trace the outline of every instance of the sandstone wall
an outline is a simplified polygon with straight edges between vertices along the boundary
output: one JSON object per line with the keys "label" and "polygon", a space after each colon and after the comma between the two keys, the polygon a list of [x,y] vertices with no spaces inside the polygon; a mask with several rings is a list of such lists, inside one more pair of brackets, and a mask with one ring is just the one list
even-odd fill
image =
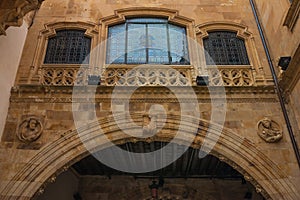
{"label": "sandstone wall", "polygon": [[[41,85],[38,81],[32,84],[31,80],[34,76],[38,77],[41,63],[35,62],[38,54],[42,60],[45,53],[45,48],[39,49],[39,43],[42,37],[41,31],[45,30],[45,24],[57,22],[90,22],[95,24],[98,29],[98,34],[95,40],[98,44],[104,41],[106,37],[101,26],[104,18],[113,15],[115,10],[132,7],[148,7],[165,8],[178,11],[178,15],[192,20],[190,28],[192,39],[196,40],[196,26],[206,23],[219,21],[234,22],[246,26],[255,45],[250,48],[256,50],[258,58],[256,63],[256,76],[260,76],[261,80],[260,85],[254,84],[250,86],[232,86],[226,87],[226,116],[224,127],[243,138],[248,142],[242,142],[240,146],[250,143],[254,145],[257,150],[257,156],[264,155],[273,162],[275,167],[279,167],[284,175],[278,175],[277,180],[268,180],[264,176],[255,181],[269,185],[278,185],[281,180],[290,180],[296,185],[300,184],[299,168],[296,161],[276,94],[273,88],[270,72],[251,9],[250,5],[243,0],[229,1],[222,0],[210,1],[173,1],[169,0],[159,1],[152,0],[144,1],[134,1],[112,0],[102,1],[46,0],[38,11],[32,26],[29,30],[17,75],[17,79],[11,94],[12,96],[6,123],[0,146],[0,181],[0,191],[6,187],[8,183],[35,156],[55,140],[62,138],[71,130],[77,128],[74,123],[74,115],[79,114],[79,121],[85,125],[95,120],[93,111],[95,108],[97,117],[103,119],[111,115],[111,99],[112,87],[100,86],[97,90],[95,106],[82,92],[80,99],[72,100],[72,86],[49,86]],[[173,94],[162,87],[148,87],[137,92],[128,106],[121,103],[117,107],[118,112],[123,112],[127,106],[131,113],[147,113],[152,104],[161,104],[165,109],[167,114],[175,114],[180,115],[180,108]],[[281,126],[283,133],[283,139],[277,143],[267,143],[257,135],[257,123],[264,117],[268,117]],[[210,102],[210,95],[206,88],[193,85],[192,89],[196,91],[197,99],[197,104],[188,106],[199,107],[201,118],[209,121],[213,109],[219,109],[212,106]],[[19,137],[23,121],[33,116],[39,120],[43,129],[40,137],[31,142],[25,142]],[[281,48],[287,48],[287,52],[292,52],[292,46],[299,36],[293,35],[288,45]],[[37,180],[32,180],[37,185],[49,178],[49,173]],[[67,151],[65,156],[59,159],[71,160],[79,155],[69,155]],[[281,197],[282,193],[272,191],[271,195],[273,199]],[[280,24],[276,22],[270,23],[270,30],[276,29]],[[22,194],[24,199],[31,197],[36,191],[30,191],[30,193]],[[275,55],[280,44],[276,42],[274,46]],[[245,170],[251,172],[253,166],[249,164]],[[232,154],[236,161],[245,159]],[[57,166],[53,166],[53,172],[61,168]],[[280,27],[279,36],[283,37]],[[273,173],[272,169],[266,176]],[[190,107],[190,113],[195,112]],[[218,94],[212,96],[217,99]],[[32,168],[38,163],[33,163]],[[282,53],[279,49],[278,55]],[[80,145],[79,150],[84,147]],[[297,190],[294,194],[300,193]]]}

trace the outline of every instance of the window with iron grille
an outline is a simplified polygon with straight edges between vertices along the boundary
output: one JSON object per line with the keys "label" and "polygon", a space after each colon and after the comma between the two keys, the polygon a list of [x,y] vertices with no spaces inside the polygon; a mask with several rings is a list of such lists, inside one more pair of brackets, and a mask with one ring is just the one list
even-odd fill
{"label": "window with iron grille", "polygon": [[108,32],[106,63],[131,64],[144,64],[148,63],[155,64],[172,64],[185,65],[189,64],[189,60],[187,44],[186,31],[184,27],[182,27],[168,23],[168,19],[158,18],[130,18],[132,19],[127,19],[125,23],[109,27]]}
{"label": "window with iron grille", "polygon": [[205,52],[206,61],[207,65],[249,65],[249,61],[244,41],[243,39],[238,38],[236,33],[234,32],[222,31],[217,31],[213,32],[210,32],[208,36],[208,37],[203,40]]}
{"label": "window with iron grille", "polygon": [[59,30],[55,36],[48,39],[48,43],[44,63],[47,64],[87,64],[89,61],[89,55],[91,43],[91,39],[85,36],[85,31],[81,30]]}

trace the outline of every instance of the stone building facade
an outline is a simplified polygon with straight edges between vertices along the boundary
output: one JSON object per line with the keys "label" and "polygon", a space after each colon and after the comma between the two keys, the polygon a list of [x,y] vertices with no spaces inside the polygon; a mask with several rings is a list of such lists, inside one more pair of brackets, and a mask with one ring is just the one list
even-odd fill
{"label": "stone building facade", "polygon": [[[255,192],[253,199],[300,199],[300,166],[295,154],[299,153],[299,119],[300,115],[298,99],[299,95],[300,24],[299,20],[300,0],[281,0],[272,4],[266,0],[255,0],[254,6],[265,36],[274,70],[270,70],[270,65],[250,1],[238,0],[216,0],[212,1],[192,0],[187,1],[155,0],[111,0],[101,1],[91,0],[81,1],[45,0],[44,2],[36,1],[18,1],[3,14],[5,22],[1,22],[0,30],[4,33],[8,26],[22,23],[7,23],[12,21],[10,10],[19,9],[18,19],[22,20],[24,16],[30,18],[30,24],[19,64],[17,68],[16,78],[10,92],[9,105],[0,145],[0,199],[43,199],[43,191],[49,187],[63,171],[75,171],[73,165],[92,154],[109,147],[137,143],[152,144],[156,142],[173,143],[186,146],[209,154],[238,171]],[[107,63],[107,56],[113,42],[109,40],[110,28],[138,18],[162,19],[164,26],[184,27],[188,56],[182,55],[189,62],[183,63],[173,63],[171,47],[177,40],[168,39],[168,55],[171,63],[128,63],[128,52],[125,53],[127,63]],[[84,199],[148,199],[148,182],[142,179],[139,183],[129,177],[133,176],[118,177],[111,182],[98,177],[81,176],[79,194]],[[90,52],[87,62],[75,63],[46,63],[45,59],[51,39],[55,38],[62,30],[81,30],[90,41]],[[207,56],[205,52],[205,41],[215,32],[235,33],[234,40],[242,41],[245,46],[247,64],[220,64],[208,65]],[[214,193],[209,196],[201,196],[197,188],[204,187],[200,180],[195,181],[165,178],[166,184],[176,189],[169,191],[167,199],[227,199]],[[278,66],[279,58],[291,56],[291,60],[286,70]],[[234,200],[234,192],[238,191],[240,186],[232,182],[233,193],[226,197]],[[195,192],[189,196],[176,191],[184,191],[182,185]],[[106,191],[104,197],[92,190],[88,190],[93,187]],[[282,100],[286,109],[290,124],[284,115]],[[279,82],[280,93],[274,85],[274,78]],[[147,61],[151,57],[147,38]],[[220,181],[216,184],[221,188],[226,188],[226,184]],[[122,195],[113,197],[114,191],[123,191]],[[147,27],[147,36],[153,32]],[[135,185],[130,188],[123,185]],[[141,39],[138,45],[143,46]],[[97,83],[92,83],[94,77]],[[123,187],[116,187],[120,183]]]}

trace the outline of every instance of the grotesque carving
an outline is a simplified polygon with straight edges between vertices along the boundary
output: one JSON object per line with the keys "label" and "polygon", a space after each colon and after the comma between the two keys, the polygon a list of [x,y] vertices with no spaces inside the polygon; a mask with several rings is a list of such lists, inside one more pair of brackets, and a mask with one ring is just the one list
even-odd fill
{"label": "grotesque carving", "polygon": [[22,122],[19,127],[18,133],[18,137],[21,141],[26,142],[32,142],[38,139],[40,136],[42,132],[43,128],[41,121],[38,118],[34,117],[29,117],[22,121]]}
{"label": "grotesque carving", "polygon": [[276,142],[278,142],[282,137],[283,136],[282,131],[279,125],[279,124],[272,120],[267,117],[264,117],[263,119],[258,122],[258,135],[267,142],[271,143]]}
{"label": "grotesque carving", "polygon": [[[21,26],[23,21],[23,18],[28,12],[39,9],[39,8],[41,4],[44,0],[17,0],[19,1],[14,1],[14,2],[13,6],[9,6],[5,9],[0,10],[0,17],[1,15],[0,24],[0,35],[4,34],[5,36],[5,30],[10,26]],[[5,6],[5,2],[4,0],[4,4]]]}

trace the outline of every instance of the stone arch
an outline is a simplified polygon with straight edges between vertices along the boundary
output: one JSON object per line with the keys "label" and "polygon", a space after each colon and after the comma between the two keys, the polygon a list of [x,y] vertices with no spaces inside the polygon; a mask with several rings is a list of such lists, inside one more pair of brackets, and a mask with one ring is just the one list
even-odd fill
{"label": "stone arch", "polygon": [[[256,84],[259,84],[264,81],[264,73],[262,69],[260,60],[257,51],[255,43],[253,34],[249,31],[247,26],[243,24],[233,22],[221,21],[218,21],[214,22],[209,22],[197,25],[196,26],[196,33],[198,42],[204,49],[203,44],[203,39],[207,37],[208,37],[208,32],[211,31],[233,31],[237,32],[237,37],[238,37],[244,40],[248,55],[250,62],[250,66],[253,73]],[[203,51],[200,55],[200,59],[202,62],[202,66],[206,66],[204,53]]]}
{"label": "stone arch", "polygon": [[[123,144],[127,142],[144,141],[148,142],[157,141],[169,142],[174,136],[174,126],[182,124],[187,128],[197,126],[199,131],[195,137],[195,134],[186,132],[185,138],[181,138],[176,141],[179,144],[183,144],[188,143],[186,138],[193,137],[194,139],[191,147],[199,149],[205,137],[206,140],[213,140],[220,131],[222,133],[212,151],[211,154],[226,162],[234,168],[244,175],[245,179],[253,184],[257,191],[261,193],[266,199],[299,199],[299,195],[294,186],[277,165],[273,162],[250,141],[227,129],[216,124],[212,124],[205,120],[197,120],[198,123],[184,122],[180,122],[181,116],[174,113],[166,123],[166,130],[171,134],[158,134],[151,138],[137,139],[123,133],[114,121],[114,116],[103,117],[76,130],[70,130],[61,135],[61,137],[50,143],[38,152],[8,183],[1,193],[3,199],[29,199],[42,192],[47,183],[54,181],[56,176],[73,164],[89,154],[86,146],[91,145],[89,150],[94,152],[109,146],[102,137],[108,137],[116,144]],[[141,114],[130,114],[133,120],[140,120]],[[99,124],[104,131],[99,131]],[[81,133],[79,138],[77,130]],[[119,117],[125,117],[123,113]]]}

